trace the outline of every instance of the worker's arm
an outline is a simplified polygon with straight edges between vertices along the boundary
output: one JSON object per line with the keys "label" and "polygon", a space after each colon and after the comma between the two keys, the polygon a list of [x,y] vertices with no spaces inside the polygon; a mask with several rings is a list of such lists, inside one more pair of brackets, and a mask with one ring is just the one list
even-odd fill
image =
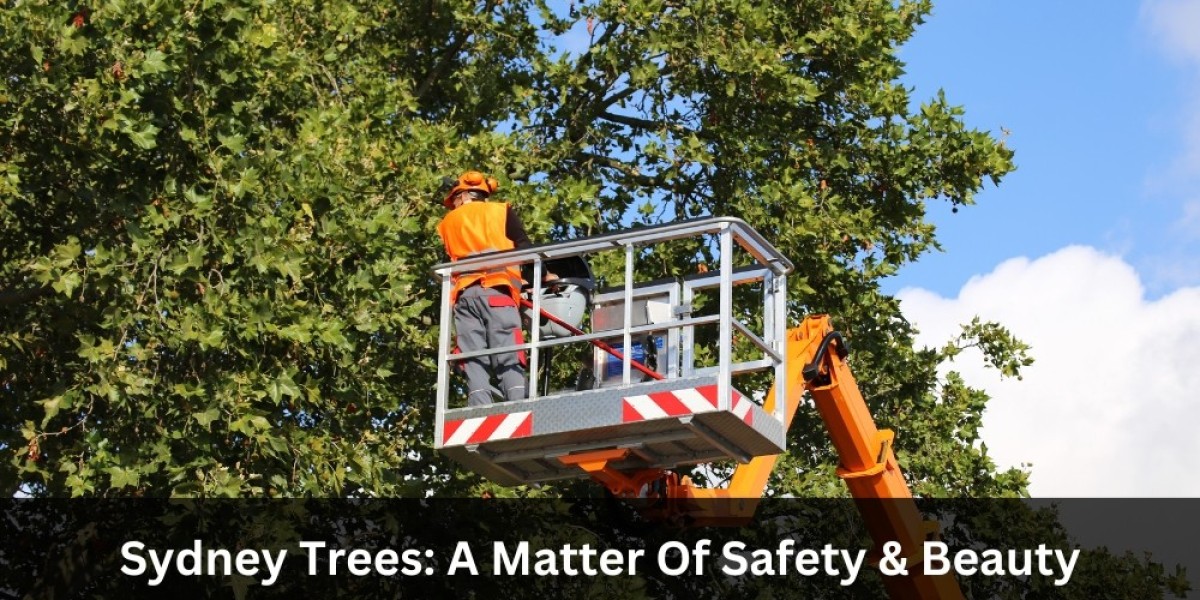
{"label": "worker's arm", "polygon": [[507,207],[505,230],[506,237],[513,242],[516,249],[522,249],[532,245],[527,234],[522,221],[519,216],[513,209],[510,203]]}
{"label": "worker's arm", "polygon": [[[510,203],[507,207],[505,227],[505,234],[507,238],[513,242],[516,249],[522,249],[532,245],[522,221],[517,213],[513,209]],[[527,281],[532,280],[533,267],[530,263],[521,267],[522,277]],[[558,279],[554,273],[548,271],[544,271],[543,276],[543,282]]]}

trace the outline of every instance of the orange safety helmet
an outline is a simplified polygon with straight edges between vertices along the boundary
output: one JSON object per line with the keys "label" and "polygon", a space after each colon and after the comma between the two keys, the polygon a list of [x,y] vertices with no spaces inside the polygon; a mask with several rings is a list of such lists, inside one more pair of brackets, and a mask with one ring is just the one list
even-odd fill
{"label": "orange safety helmet", "polygon": [[455,180],[446,180],[447,184],[450,188],[443,200],[443,205],[447,208],[452,208],[453,198],[459,193],[465,191],[472,191],[481,192],[485,196],[489,196],[497,190],[499,185],[497,180],[486,176],[480,172],[471,170],[463,173]]}

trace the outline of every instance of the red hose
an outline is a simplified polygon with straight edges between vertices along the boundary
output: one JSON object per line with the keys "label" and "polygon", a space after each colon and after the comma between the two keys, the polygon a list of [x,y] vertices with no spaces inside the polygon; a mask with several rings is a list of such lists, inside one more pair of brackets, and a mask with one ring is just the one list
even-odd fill
{"label": "red hose", "polygon": [[[543,309],[539,309],[540,314],[544,317],[568,330],[574,335],[581,335],[586,332],[566,322]],[[663,375],[649,368],[643,364],[630,358],[630,366],[636,369],[656,380],[662,380],[666,378]],[[620,360],[624,361],[624,355],[619,351],[602,341],[598,340],[590,340],[590,343]],[[523,305],[531,309],[533,308],[532,302],[522,297],[520,301]]]}

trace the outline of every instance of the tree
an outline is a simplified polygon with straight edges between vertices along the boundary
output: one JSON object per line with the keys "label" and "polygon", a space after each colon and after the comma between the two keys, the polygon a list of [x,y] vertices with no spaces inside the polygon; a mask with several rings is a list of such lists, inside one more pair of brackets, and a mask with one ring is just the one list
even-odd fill
{"label": "tree", "polygon": [[[789,280],[793,315],[832,312],[854,347],[854,367],[882,425],[897,428],[901,460],[921,495],[1024,496],[1027,473],[996,470],[977,434],[987,396],[935,371],[961,345],[978,345],[1008,375],[1029,362],[1023,346],[998,325],[975,323],[943,350],[917,350],[895,299],[880,292],[879,281],[938,246],[926,202],[968,206],[986,181],[997,182],[1013,168],[1011,151],[990,133],[967,127],[963,111],[941,93],[914,108],[896,52],[931,9],[929,1],[854,0],[785,2],[642,0],[548,3],[544,0],[440,0],[406,3],[204,0],[192,3],[112,0],[72,5],[43,1],[9,1],[0,17],[0,290],[0,446],[6,453],[0,484],[6,492],[32,495],[377,496],[475,493],[491,485],[440,462],[430,451],[436,293],[428,269],[443,258],[433,228],[442,211],[434,195],[440,177],[474,167],[496,174],[532,230],[547,239],[594,233],[628,225],[713,214],[743,217],[798,260],[799,272]],[[781,493],[840,495],[828,444],[802,413],[773,489]],[[643,265],[664,276],[689,272],[704,260],[703,247]],[[554,39],[584,40],[575,52],[557,52]]]}
{"label": "tree", "polygon": [[[486,130],[486,123],[461,130],[440,117],[447,105],[481,115],[504,112],[502,95],[482,95],[476,103],[451,101],[457,75],[516,70],[523,46],[473,44],[442,56],[425,49],[495,15],[472,17],[470,5],[404,10],[336,3],[314,11],[301,3],[209,2],[165,6],[148,2],[115,2],[65,9],[57,2],[23,2],[2,13],[4,74],[1,85],[4,255],[0,275],[5,326],[0,347],[4,402],[0,439],[9,459],[1,477],[4,489],[35,495],[201,494],[205,495],[398,494],[424,482],[403,480],[414,444],[427,437],[423,390],[432,387],[430,294],[426,269],[441,254],[429,232],[438,209],[429,193],[446,170],[468,161],[471,150],[487,146],[503,156],[519,150],[500,134],[464,144],[463,138]],[[533,29],[501,18],[490,27],[507,32]],[[517,8],[498,8],[499,14],[525,21]]]}
{"label": "tree", "polygon": [[[960,111],[940,97],[911,114],[894,52],[929,8],[921,3],[861,2],[829,5],[605,2],[554,9],[539,3],[441,3],[393,8],[334,3],[318,11],[262,2],[206,2],[190,8],[124,3],[72,7],[34,1],[5,12],[3,115],[4,281],[6,402],[3,444],[16,451],[3,481],[33,493],[315,493],[397,493],[404,484],[388,475],[409,469],[429,419],[413,391],[430,388],[432,302],[425,269],[441,257],[430,223],[439,215],[432,193],[437,176],[473,164],[501,174],[534,229],[558,237],[619,227],[633,209],[645,220],[713,214],[740,215],[804,261],[792,284],[799,309],[836,313],[859,349],[865,381],[907,383],[911,403],[930,387],[933,357],[917,360],[894,301],[878,293],[878,280],[936,243],[921,202],[935,197],[966,205],[984,177],[998,178],[1011,168],[1010,153],[985,133],[965,129]],[[555,55],[538,37],[535,14],[551,34],[585,22],[589,51]],[[670,257],[651,267],[678,273],[692,268],[687,257]],[[881,383],[871,389],[887,408],[901,396]]]}

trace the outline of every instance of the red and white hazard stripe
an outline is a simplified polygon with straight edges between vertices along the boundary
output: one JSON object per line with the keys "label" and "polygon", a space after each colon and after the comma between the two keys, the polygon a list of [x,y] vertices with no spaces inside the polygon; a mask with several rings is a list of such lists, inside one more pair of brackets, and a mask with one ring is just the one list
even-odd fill
{"label": "red and white hazard stripe", "polygon": [[753,412],[751,409],[753,403],[748,399],[744,397],[736,391],[732,391],[732,405],[731,410],[735,416],[742,420],[748,425],[753,425]]}
{"label": "red and white hazard stripe", "polygon": [[506,414],[500,414],[445,422],[443,440],[443,446],[474,444],[492,441],[521,438],[530,436],[532,432],[532,411],[526,411]]}
{"label": "red and white hazard stripe", "polygon": [[[708,412],[717,411],[717,385],[696,387],[627,397],[623,397],[622,422],[634,422]],[[744,397],[735,390],[731,390],[733,398],[731,412],[748,424],[753,424],[752,402]]]}

